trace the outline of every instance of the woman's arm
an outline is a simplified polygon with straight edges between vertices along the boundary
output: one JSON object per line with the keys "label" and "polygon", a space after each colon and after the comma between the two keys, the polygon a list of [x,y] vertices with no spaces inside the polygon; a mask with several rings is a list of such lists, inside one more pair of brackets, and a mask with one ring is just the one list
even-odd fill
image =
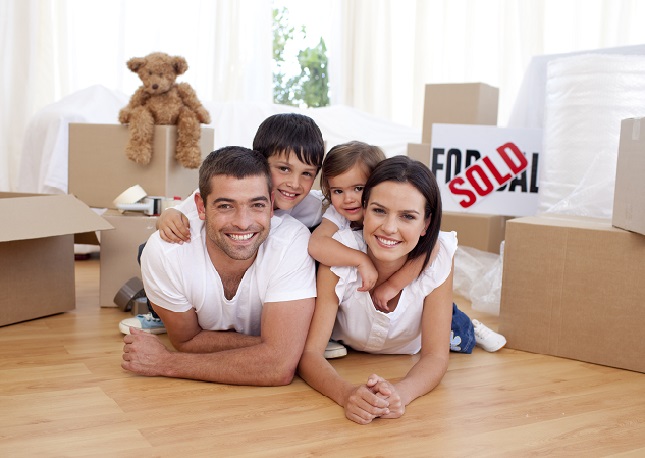
{"label": "woman's arm", "polygon": [[338,231],[338,226],[328,219],[323,218],[321,224],[315,229],[310,238],[308,248],[309,255],[320,263],[327,266],[352,266],[357,267],[361,276],[363,282],[359,291],[368,291],[373,288],[378,276],[376,270],[368,256],[361,251],[346,246],[331,237]]}
{"label": "woman's arm", "polygon": [[331,335],[338,310],[338,299],[335,292],[335,287],[339,279],[327,266],[321,265],[318,270],[317,283],[318,295],[316,301],[316,305],[304,351],[299,364],[299,375],[313,388],[345,408],[345,414],[347,418],[361,424],[369,423],[372,419],[389,413],[387,401],[377,396],[365,385],[355,386],[342,378],[324,357],[324,351]]}
{"label": "woman's arm", "polygon": [[444,283],[433,291],[425,298],[422,319],[422,343],[421,356],[419,360],[402,380],[392,385],[397,395],[400,399],[400,411],[395,411],[393,398],[390,408],[391,412],[384,418],[397,418],[405,412],[405,407],[416,398],[430,392],[438,385],[445,374],[448,366],[450,334],[452,314],[452,295],[454,263],[453,269]]}

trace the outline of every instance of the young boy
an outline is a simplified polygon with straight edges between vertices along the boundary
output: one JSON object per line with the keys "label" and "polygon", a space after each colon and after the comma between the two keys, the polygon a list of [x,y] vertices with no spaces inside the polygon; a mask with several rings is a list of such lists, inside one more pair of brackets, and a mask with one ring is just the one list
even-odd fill
{"label": "young boy", "polygon": [[[253,149],[258,151],[266,157],[270,166],[274,195],[274,211],[276,215],[289,214],[311,229],[320,224],[322,217],[322,192],[310,190],[321,167],[324,154],[324,144],[320,130],[311,117],[294,113],[284,113],[271,116],[261,123],[253,141]],[[157,227],[163,240],[172,243],[190,242],[189,220],[198,216],[193,194],[177,206],[169,209],[161,214],[157,222]]]}

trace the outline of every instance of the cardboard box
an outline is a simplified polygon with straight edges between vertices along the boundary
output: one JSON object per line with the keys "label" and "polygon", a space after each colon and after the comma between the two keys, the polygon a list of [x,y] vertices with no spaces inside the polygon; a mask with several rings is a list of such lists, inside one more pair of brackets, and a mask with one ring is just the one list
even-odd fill
{"label": "cardboard box", "polygon": [[412,159],[417,160],[429,166],[431,162],[431,145],[423,143],[421,144],[412,143],[408,143],[407,148],[407,156]]}
{"label": "cardboard box", "polygon": [[511,217],[496,215],[469,214],[453,212],[443,212],[441,228],[442,231],[457,231],[459,246],[466,246],[493,253],[500,254],[500,245],[505,236],[505,227],[506,221]]}
{"label": "cardboard box", "polygon": [[645,235],[645,174],[645,118],[631,118],[622,121],[616,172],[612,222],[614,226]]}
{"label": "cardboard box", "polygon": [[75,306],[74,240],[74,234],[100,230],[112,229],[111,225],[95,213],[82,202],[70,195],[36,195],[9,193],[0,193],[0,212],[3,216],[0,228],[0,322],[1,326],[72,310]]}
{"label": "cardboard box", "polygon": [[137,258],[139,246],[147,241],[150,235],[156,231],[156,223],[158,218],[154,216],[146,216],[139,212],[126,212],[122,214],[115,210],[108,210],[103,216],[105,220],[111,224],[115,230],[103,233],[101,237],[100,272],[99,303],[100,307],[115,307],[114,298],[117,293],[129,279],[135,276],[141,278],[141,273]]}
{"label": "cardboard box", "polygon": [[461,84],[426,84],[425,91],[424,110],[422,132],[422,143],[432,144],[432,127],[433,123],[466,124],[497,125],[499,89],[482,83],[463,83]]}
{"label": "cardboard box", "polygon": [[645,237],[611,226],[610,220],[569,216],[536,216],[509,220],[506,225],[506,238],[504,252],[499,331],[507,338],[507,348],[568,358],[641,372],[645,372],[645,340],[643,336],[645,323]]}
{"label": "cardboard box", "polygon": [[[152,161],[146,166],[139,165],[127,158],[125,154],[125,147],[128,137],[128,129],[125,125],[69,123],[69,152],[68,185],[69,192],[75,195],[89,206],[101,208],[114,208],[113,200],[129,187],[139,184],[151,196],[176,197],[187,198],[198,186],[198,169],[186,169],[174,159],[176,140],[176,126],[155,126]],[[214,132],[212,128],[202,128],[201,133],[200,145],[203,158],[213,150]]]}

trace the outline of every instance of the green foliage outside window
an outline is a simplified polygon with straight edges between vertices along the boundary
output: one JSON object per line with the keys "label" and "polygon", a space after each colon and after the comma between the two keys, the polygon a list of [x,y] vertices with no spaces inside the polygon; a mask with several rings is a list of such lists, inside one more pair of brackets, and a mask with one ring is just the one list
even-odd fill
{"label": "green foliage outside window", "polygon": [[[294,39],[294,28],[288,24],[288,12],[285,8],[277,9],[273,8],[273,54],[274,62],[273,83],[274,103],[295,106],[320,107],[329,105],[329,91],[327,67],[328,63],[326,46],[322,37],[315,47],[301,50],[298,55],[298,61],[300,68],[300,73],[292,76],[287,75],[285,71],[285,48],[288,42]],[[306,38],[306,29],[303,25],[300,32],[303,38]]]}

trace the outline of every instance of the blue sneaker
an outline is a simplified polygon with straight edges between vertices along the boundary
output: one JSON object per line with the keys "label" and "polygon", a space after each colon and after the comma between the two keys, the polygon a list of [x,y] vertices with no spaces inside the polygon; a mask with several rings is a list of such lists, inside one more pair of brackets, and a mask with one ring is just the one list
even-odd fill
{"label": "blue sneaker", "polygon": [[119,327],[121,334],[130,335],[130,327],[137,328],[151,334],[164,334],[167,332],[163,323],[160,318],[154,318],[150,312],[146,314],[141,314],[134,317],[124,319],[119,323]]}

